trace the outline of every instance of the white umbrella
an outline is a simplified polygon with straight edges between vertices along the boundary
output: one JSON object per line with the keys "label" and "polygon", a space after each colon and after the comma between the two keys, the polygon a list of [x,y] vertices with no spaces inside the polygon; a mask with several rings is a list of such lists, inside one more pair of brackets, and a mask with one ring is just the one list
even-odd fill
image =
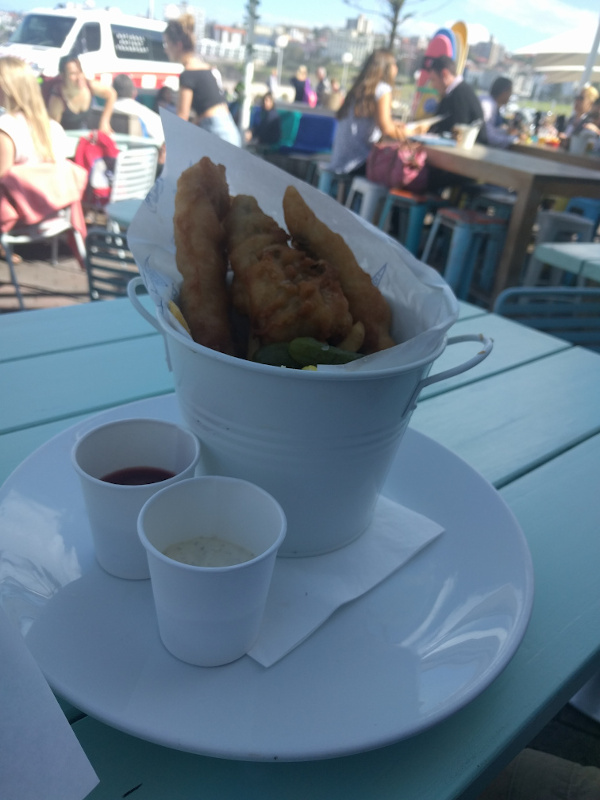
{"label": "white umbrella", "polygon": [[[600,20],[597,29],[589,27],[566,31],[556,36],[519,49],[513,54],[533,57],[534,70],[548,74],[549,78],[554,81],[565,80],[579,80],[581,86],[591,78],[594,65],[600,66],[600,56],[598,52],[600,41]],[[575,76],[558,78],[560,74]]]}

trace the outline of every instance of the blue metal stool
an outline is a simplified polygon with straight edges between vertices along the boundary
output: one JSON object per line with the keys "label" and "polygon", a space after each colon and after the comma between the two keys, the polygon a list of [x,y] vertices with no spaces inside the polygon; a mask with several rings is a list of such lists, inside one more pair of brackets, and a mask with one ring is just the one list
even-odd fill
{"label": "blue metal stool", "polygon": [[570,199],[567,205],[565,211],[571,213],[579,214],[586,218],[591,220],[594,224],[594,232],[600,225],[600,199],[581,197],[577,197]]}
{"label": "blue metal stool", "polygon": [[418,255],[425,218],[428,213],[434,213],[439,209],[448,203],[437,195],[416,194],[401,189],[391,189],[388,193],[379,219],[378,226],[381,230],[387,231],[391,214],[393,208],[398,208],[400,212],[400,226],[398,238],[411,253]]}
{"label": "blue metal stool", "polygon": [[335,198],[341,203],[345,202],[347,192],[352,180],[352,175],[337,173],[331,171],[327,169],[327,162],[317,163],[316,172],[318,178],[317,187],[323,192]]}
{"label": "blue metal stool", "polygon": [[422,255],[422,260],[428,263],[436,241],[445,228],[450,233],[451,239],[443,274],[445,279],[459,299],[467,299],[479,260],[482,261],[477,286],[487,293],[492,290],[495,271],[506,233],[507,223],[505,219],[494,217],[469,209],[441,208],[437,212]]}
{"label": "blue metal stool", "polygon": [[470,209],[492,216],[507,220],[510,218],[515,203],[517,198],[516,194],[509,192],[487,190],[474,197],[473,201],[469,204]]}
{"label": "blue metal stool", "polygon": [[370,222],[374,222],[379,206],[387,195],[388,191],[387,187],[381,184],[373,182],[364,177],[358,176],[353,178],[345,203],[346,207],[358,214],[363,218]]}

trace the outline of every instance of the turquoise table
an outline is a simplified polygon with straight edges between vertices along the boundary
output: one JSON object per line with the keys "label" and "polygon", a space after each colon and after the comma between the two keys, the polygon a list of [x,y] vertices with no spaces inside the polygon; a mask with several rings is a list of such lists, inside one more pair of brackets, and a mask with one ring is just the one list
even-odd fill
{"label": "turquoise table", "polygon": [[600,243],[576,242],[543,243],[537,246],[534,251],[534,257],[544,264],[575,274],[580,279],[590,279],[596,282],[600,282]]}
{"label": "turquoise table", "polygon": [[[90,800],[107,800],[126,796],[141,800],[333,800],[446,800],[475,797],[600,667],[600,500],[598,469],[600,456],[600,356],[464,304],[453,333],[485,333],[495,339],[494,353],[476,368],[424,392],[411,425],[456,452],[495,485],[516,516],[528,540],[534,564],[536,589],[532,619],[516,656],[484,692],[467,706],[424,733],[384,748],[354,756],[314,762],[270,764],[220,760],[176,751],[137,739],[64,706],[74,730],[101,779]],[[173,393],[173,381],[165,365],[163,341],[131,307],[127,299],[0,316],[0,381],[3,401],[0,407],[0,477],[3,481],[24,458],[52,436],[88,416],[123,403]],[[457,345],[444,353],[434,370],[459,363],[473,345]]]}

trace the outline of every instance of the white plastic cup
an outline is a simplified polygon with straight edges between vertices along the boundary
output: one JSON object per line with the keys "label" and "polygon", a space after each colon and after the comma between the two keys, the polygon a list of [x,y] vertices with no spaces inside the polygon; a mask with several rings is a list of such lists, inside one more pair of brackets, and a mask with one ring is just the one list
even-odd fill
{"label": "white plastic cup", "polygon": [[[183,481],[157,492],[142,508],[138,521],[139,537],[147,552],[153,594],[161,640],[172,655],[191,664],[208,667],[230,663],[246,654],[258,637],[277,553],[286,533],[286,517],[279,503],[263,489],[245,480],[216,476],[203,476]],[[197,537],[217,537],[243,547],[255,556],[249,560],[224,567],[197,566],[178,562],[163,553],[168,546]]]}
{"label": "white plastic cup", "polygon": [[[72,451],[72,461],[80,480],[98,562],[109,574],[126,579],[148,579],[150,575],[146,554],[137,534],[137,518],[144,503],[160,489],[193,476],[200,457],[200,445],[193,433],[178,425],[160,420],[139,418],[116,421],[101,425],[83,435],[75,444]],[[138,467],[152,467],[169,471],[173,476],[161,481],[139,485],[124,485],[107,482],[102,478],[116,471],[132,469]]]}
{"label": "white plastic cup", "polygon": [[458,147],[462,149],[468,150],[472,149],[476,141],[481,125],[476,123],[474,124],[457,124],[453,126],[453,134]]}

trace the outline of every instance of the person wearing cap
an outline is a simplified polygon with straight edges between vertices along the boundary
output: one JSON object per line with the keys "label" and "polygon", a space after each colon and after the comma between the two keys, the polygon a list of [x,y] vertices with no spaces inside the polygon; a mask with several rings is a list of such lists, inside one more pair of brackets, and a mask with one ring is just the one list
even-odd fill
{"label": "person wearing cap", "polygon": [[519,141],[519,135],[510,130],[506,122],[502,116],[500,110],[509,100],[512,94],[513,84],[508,77],[498,77],[492,84],[489,95],[480,98],[487,138],[487,142],[489,146],[505,149]]}
{"label": "person wearing cap", "polygon": [[[457,72],[456,63],[449,56],[440,56],[433,58],[426,58],[423,65],[423,69],[429,72],[432,86],[439,93],[440,99],[436,112],[436,116],[444,116],[441,120],[430,127],[429,132],[439,134],[452,131],[455,125],[462,124],[471,124],[484,118],[482,106],[474,90]],[[487,144],[486,126],[482,125],[478,135],[477,142]]]}

